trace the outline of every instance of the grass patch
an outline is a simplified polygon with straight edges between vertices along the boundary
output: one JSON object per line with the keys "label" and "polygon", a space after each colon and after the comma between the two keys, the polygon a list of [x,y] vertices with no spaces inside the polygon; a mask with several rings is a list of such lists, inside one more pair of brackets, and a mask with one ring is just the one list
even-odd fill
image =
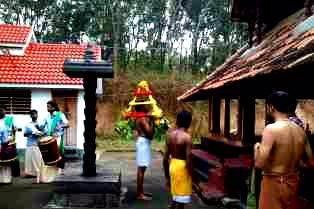
{"label": "grass patch", "polygon": [[[109,151],[135,151],[135,145],[136,141],[134,140],[125,141],[127,140],[121,140],[117,134],[110,134],[112,135],[108,135],[96,138],[97,149]],[[153,140],[152,143],[152,149],[155,151],[164,151],[165,146],[165,142],[161,141]],[[200,144],[200,138],[193,138],[193,144]]]}
{"label": "grass patch", "polygon": [[[117,134],[110,134],[112,135],[107,135],[102,137],[98,137],[96,140],[97,149],[111,151],[135,151],[135,145],[136,141],[134,140],[121,140]],[[164,150],[164,141],[160,141],[154,140],[152,142],[152,148],[155,152],[156,151]]]}

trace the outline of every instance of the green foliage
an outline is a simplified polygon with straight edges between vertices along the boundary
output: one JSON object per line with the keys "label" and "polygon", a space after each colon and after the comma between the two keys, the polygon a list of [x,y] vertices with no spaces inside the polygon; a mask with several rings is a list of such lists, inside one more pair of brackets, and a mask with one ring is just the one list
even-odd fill
{"label": "green foliage", "polygon": [[159,124],[154,126],[154,139],[160,142],[166,140],[166,134],[169,128],[169,121],[167,119],[163,118],[162,118],[159,123]]}
{"label": "green foliage", "polygon": [[[131,119],[127,120],[120,120],[116,123],[115,127],[115,131],[119,136],[121,140],[126,142],[134,140],[134,136],[133,131],[135,128],[135,121]],[[159,142],[164,141],[166,136],[167,131],[169,127],[169,121],[163,118],[161,118],[159,124],[154,124],[154,135],[153,139],[158,141]]]}
{"label": "green foliage", "polygon": [[119,135],[121,140],[124,141],[130,141],[134,140],[133,129],[134,131],[135,126],[135,122],[132,120],[119,120],[116,125],[115,130],[118,134]]}

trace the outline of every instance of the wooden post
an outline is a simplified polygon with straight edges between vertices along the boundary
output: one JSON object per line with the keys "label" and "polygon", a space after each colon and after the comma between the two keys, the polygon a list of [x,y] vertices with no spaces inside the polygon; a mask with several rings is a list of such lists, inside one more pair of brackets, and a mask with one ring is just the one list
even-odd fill
{"label": "wooden post", "polygon": [[216,134],[219,134],[220,132],[220,98],[216,97],[213,97],[212,108],[212,119],[213,117],[212,124],[212,132]]}
{"label": "wooden post", "polygon": [[242,113],[243,106],[242,102],[243,104],[241,97],[238,100],[238,109],[237,114],[238,112],[237,123],[237,136],[241,139],[243,138],[243,134],[242,136],[243,131],[242,118],[243,120]]}
{"label": "wooden post", "polygon": [[231,99],[227,98],[225,100],[225,111],[224,126],[224,136],[229,139],[230,137],[230,100]]}
{"label": "wooden post", "polygon": [[96,135],[95,131],[96,125],[96,96],[97,78],[95,77],[88,77],[83,79],[83,83],[85,92],[84,101],[85,99],[85,106],[86,106],[84,111],[85,115],[85,119],[84,124],[85,128],[84,135],[85,140],[84,144],[83,167],[83,175],[87,177],[96,176],[96,153],[95,155],[96,147],[96,141],[95,143]]}
{"label": "wooden post", "polygon": [[[85,128],[84,133],[84,144],[83,167],[83,176],[88,177],[96,176],[96,153],[95,155],[96,147],[96,134],[95,130],[96,126],[96,97],[97,77],[108,78],[113,78],[114,73],[112,67],[111,61],[105,63],[96,60],[96,56],[94,54],[94,50],[90,44],[85,50],[84,61],[74,61],[66,60],[64,63],[64,73],[71,77],[79,78],[83,78],[83,84],[85,93],[84,95],[85,107],[84,112],[85,116],[84,125]],[[109,59],[110,54],[106,55]]]}
{"label": "wooden post", "polygon": [[212,107],[213,103],[212,105],[213,101],[213,97],[211,96],[208,101],[208,131],[211,132],[212,128],[212,119],[213,121],[212,114],[213,109]]}
{"label": "wooden post", "polygon": [[242,140],[243,144],[253,144],[255,141],[255,99],[251,97],[242,97],[241,99],[243,103],[242,113],[243,117],[243,123]]}

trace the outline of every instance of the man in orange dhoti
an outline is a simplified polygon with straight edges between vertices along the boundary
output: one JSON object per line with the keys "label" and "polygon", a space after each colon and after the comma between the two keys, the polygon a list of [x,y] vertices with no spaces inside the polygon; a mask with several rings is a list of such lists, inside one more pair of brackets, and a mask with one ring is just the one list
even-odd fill
{"label": "man in orange dhoti", "polygon": [[259,209],[296,209],[298,204],[297,201],[297,194],[299,182],[298,171],[301,162],[310,158],[312,153],[308,146],[307,139],[304,130],[299,126],[289,119],[289,113],[294,112],[296,105],[296,100],[291,97],[287,92],[275,92],[270,95],[267,101],[267,105],[269,105],[270,112],[275,122],[268,125],[263,132],[261,143],[257,143],[254,148],[255,152],[255,166],[262,169],[263,173],[263,177],[261,185],[261,191],[259,201]]}

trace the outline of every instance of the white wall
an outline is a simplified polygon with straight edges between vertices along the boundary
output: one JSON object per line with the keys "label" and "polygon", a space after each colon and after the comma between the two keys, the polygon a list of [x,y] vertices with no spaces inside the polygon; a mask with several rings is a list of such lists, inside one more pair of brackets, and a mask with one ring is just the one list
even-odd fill
{"label": "white wall", "polygon": [[51,89],[32,89],[31,98],[32,96],[31,105],[31,109],[36,109],[38,112],[38,121],[40,121],[40,122],[48,115],[47,108],[47,102],[52,99]]}
{"label": "white wall", "polygon": [[[46,103],[50,100],[52,99],[51,89],[32,89],[31,98],[31,109],[36,109],[38,112],[38,121],[42,121],[47,115],[47,107]],[[85,106],[84,97],[84,91],[79,91],[77,103],[77,148],[82,149],[83,149],[84,139],[84,122],[85,118],[84,111]],[[17,148],[21,149],[26,148],[26,139],[23,135],[24,133],[24,129],[28,122],[30,122],[30,116],[28,115],[13,115],[15,124],[17,127],[22,129],[22,131],[18,131],[16,136]]]}
{"label": "white wall", "polygon": [[85,106],[84,97],[84,91],[79,91],[78,95],[77,106],[77,148],[82,149],[83,149],[84,139],[84,134],[83,136],[84,130],[84,122],[85,118],[84,111]]}

